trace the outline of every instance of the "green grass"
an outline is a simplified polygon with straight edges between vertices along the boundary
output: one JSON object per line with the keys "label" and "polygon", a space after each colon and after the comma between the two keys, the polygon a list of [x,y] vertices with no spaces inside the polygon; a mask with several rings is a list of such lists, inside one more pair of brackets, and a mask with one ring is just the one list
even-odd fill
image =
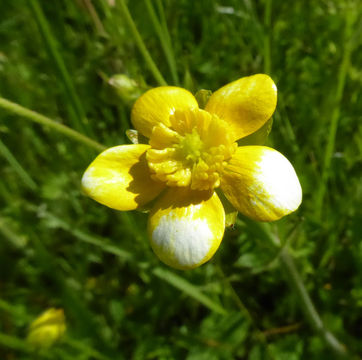
{"label": "green grass", "polygon": [[[324,324],[346,347],[353,360],[362,357],[362,98],[361,7],[357,1],[219,1],[157,0],[133,1],[89,0],[69,1],[14,0],[0,2],[0,96],[25,108],[15,112],[0,103],[0,359],[223,359],[330,359],[336,355],[310,324],[293,285],[289,288],[283,258],[271,248],[264,230],[242,219],[227,231],[219,251],[211,262],[193,271],[181,272],[164,267],[152,253],[146,235],[146,215],[139,212],[120,213],[97,204],[80,193],[80,180],[84,170],[97,154],[99,144],[110,146],[127,143],[125,132],[130,126],[130,102],[120,98],[106,80],[114,74],[125,74],[139,82],[144,88],[166,83],[185,87],[194,92],[202,88],[214,90],[237,78],[261,72],[270,74],[278,86],[278,104],[268,144],[285,154],[295,167],[303,188],[303,203],[297,212],[266,228],[287,245],[306,288]],[[64,308],[67,324],[66,336],[58,345],[39,353],[32,353],[24,341],[29,323],[48,307]],[[43,121],[30,122],[27,108],[41,114]],[[78,131],[85,136],[80,138],[69,129]],[[133,21],[125,15],[125,3]]]}

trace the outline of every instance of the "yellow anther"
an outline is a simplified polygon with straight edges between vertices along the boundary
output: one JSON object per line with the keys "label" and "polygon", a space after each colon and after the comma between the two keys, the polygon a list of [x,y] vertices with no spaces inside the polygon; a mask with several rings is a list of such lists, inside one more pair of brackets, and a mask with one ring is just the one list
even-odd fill
{"label": "yellow anther", "polygon": [[235,151],[238,144],[232,142],[232,138],[225,123],[216,116],[199,109],[181,111],[176,111],[170,118],[171,127],[169,128],[162,124],[154,127],[152,133],[150,140],[150,144],[152,148],[147,151],[147,156],[148,164],[152,174],[152,178],[165,182],[169,186],[189,186],[193,189],[202,190],[207,190],[220,186],[220,175],[225,165]]}

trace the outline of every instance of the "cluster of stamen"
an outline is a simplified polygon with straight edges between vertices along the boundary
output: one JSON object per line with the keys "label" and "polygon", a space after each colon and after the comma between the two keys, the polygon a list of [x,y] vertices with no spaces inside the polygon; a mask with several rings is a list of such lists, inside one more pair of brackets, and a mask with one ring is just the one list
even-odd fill
{"label": "cluster of stamen", "polygon": [[170,118],[170,126],[168,127],[161,123],[153,128],[152,134],[150,140],[151,149],[147,151],[147,157],[148,163],[153,179],[163,181],[169,186],[190,186],[191,189],[204,190],[211,189],[220,186],[220,176],[227,162],[236,150],[237,144],[233,142],[225,122],[219,119],[217,116],[200,109],[192,109],[185,111],[176,111]]}

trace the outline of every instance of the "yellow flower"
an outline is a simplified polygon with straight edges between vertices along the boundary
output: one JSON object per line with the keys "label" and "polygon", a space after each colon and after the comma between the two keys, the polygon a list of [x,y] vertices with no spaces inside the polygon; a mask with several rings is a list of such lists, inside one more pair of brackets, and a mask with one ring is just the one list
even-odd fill
{"label": "yellow flower", "polygon": [[31,323],[29,329],[27,338],[27,342],[32,346],[38,348],[46,348],[52,345],[62,337],[66,329],[64,311],[61,309],[50,308],[44,312]]}
{"label": "yellow flower", "polygon": [[139,209],[156,198],[149,216],[148,231],[153,250],[163,262],[177,269],[189,269],[197,267],[210,259],[220,245],[225,230],[225,211],[215,189],[219,187],[232,205],[243,214],[258,221],[274,221],[296,210],[301,203],[302,191],[296,174],[290,162],[279,152],[264,146],[237,146],[237,140],[255,132],[270,119],[276,107],[277,89],[271,78],[263,74],[248,76],[226,85],[211,95],[204,110],[200,109],[194,96],[185,89],[168,86],[151,89],[142,95],[134,104],[131,115],[132,124],[138,132],[149,140],[147,144],[122,145],[110,148],[103,152],[93,161],[84,174],[82,181],[82,186],[86,194],[100,203],[117,210],[130,210]]}

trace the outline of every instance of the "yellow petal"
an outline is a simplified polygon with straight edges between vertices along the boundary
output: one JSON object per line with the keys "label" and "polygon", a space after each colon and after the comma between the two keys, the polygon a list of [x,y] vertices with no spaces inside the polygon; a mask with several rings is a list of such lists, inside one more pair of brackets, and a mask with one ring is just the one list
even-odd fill
{"label": "yellow petal", "polygon": [[224,169],[224,173],[221,179],[221,188],[227,198],[235,208],[245,215],[255,220],[264,221],[274,221],[296,210],[300,205],[302,198],[302,190],[298,178],[292,165],[282,154],[275,150],[264,146],[245,146],[238,148],[232,158]]}
{"label": "yellow petal", "polygon": [[169,117],[174,113],[176,109],[181,111],[189,109],[198,108],[198,103],[192,94],[188,91],[181,88],[168,86],[164,86],[151,89],[142,95],[135,103],[132,109],[131,116],[131,120],[134,127],[143,135],[147,137],[150,137],[154,126],[162,123],[168,127],[170,124]]}
{"label": "yellow petal", "polygon": [[226,85],[213,93],[206,105],[205,110],[215,114],[220,118],[226,121],[229,125],[231,130],[234,134],[234,141],[252,133],[259,129],[272,115],[275,109],[277,100],[277,88],[273,81],[268,75],[262,74],[257,74],[252,76],[242,78]]}
{"label": "yellow petal", "polygon": [[118,210],[133,210],[141,207],[148,202],[154,199],[163,189],[165,185],[151,180],[145,155],[146,150],[151,147],[148,145],[123,145],[110,148],[101,153],[90,165],[83,175],[82,182],[82,188],[87,195],[98,202],[111,208]]}
{"label": "yellow petal", "polygon": [[183,270],[190,269],[197,267],[209,260],[214,254],[218,248],[223,236],[225,225],[225,216],[223,207],[216,193],[201,191],[193,191],[186,188],[172,188],[162,197],[158,200],[149,216],[148,229],[152,248],[161,261],[172,267]]}

